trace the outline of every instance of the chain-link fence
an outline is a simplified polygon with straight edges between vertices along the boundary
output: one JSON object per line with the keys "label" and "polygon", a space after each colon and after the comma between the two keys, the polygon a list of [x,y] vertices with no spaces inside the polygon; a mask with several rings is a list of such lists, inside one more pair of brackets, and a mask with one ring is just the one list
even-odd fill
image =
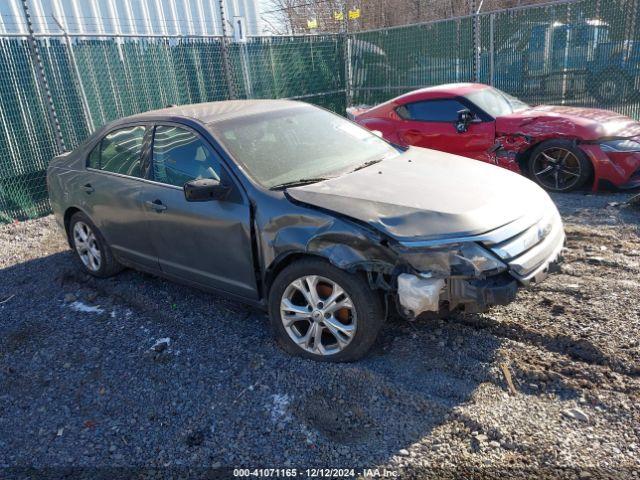
{"label": "chain-link fence", "polygon": [[[342,36],[322,36],[260,37],[250,38],[244,43],[232,43],[229,38],[216,37],[121,36],[107,37],[68,36],[63,35],[34,38],[39,54],[33,55],[27,35],[0,39],[0,216],[2,220],[33,217],[49,212],[45,180],[46,166],[53,156],[74,147],[96,128],[113,119],[173,104],[185,104],[239,98],[297,98],[341,112],[345,110],[344,52]],[[49,95],[57,118],[53,125],[48,115]],[[47,88],[43,88],[38,75],[47,79]],[[62,142],[55,139],[58,131]]]}
{"label": "chain-link fence", "polygon": [[555,103],[612,109],[636,118],[640,118],[640,94],[638,90],[640,74],[639,0],[577,0],[485,13],[441,21],[357,33],[352,36],[351,75],[348,87],[355,104],[372,104],[423,86],[462,81],[476,81],[493,85],[532,104]]}
{"label": "chain-link fence", "polygon": [[347,34],[263,37],[253,37],[240,44],[221,36],[124,35],[91,37],[86,35],[40,34],[0,36],[0,220],[38,216],[49,211],[45,181],[46,165],[54,155],[77,146],[94,129],[115,118],[172,104],[182,104],[238,98],[299,98],[343,114],[347,105],[377,103],[418,87],[451,82],[476,81],[492,84],[531,103],[555,103],[609,108],[636,118],[640,118],[638,0],[570,0],[547,5],[487,13],[415,25]]}

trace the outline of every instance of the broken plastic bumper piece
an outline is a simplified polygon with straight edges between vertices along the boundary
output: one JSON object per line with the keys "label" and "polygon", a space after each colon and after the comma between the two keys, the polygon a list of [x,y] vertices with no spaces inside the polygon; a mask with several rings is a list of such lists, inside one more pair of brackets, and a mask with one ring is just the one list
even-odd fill
{"label": "broken plastic bumper piece", "polygon": [[426,311],[438,311],[439,309],[441,292],[446,283],[443,279],[425,278],[418,275],[403,273],[398,276],[398,296],[400,304],[403,309],[406,316],[413,317],[417,316]]}
{"label": "broken plastic bumper piece", "polygon": [[518,283],[514,278],[507,274],[500,274],[489,278],[472,280],[453,278],[449,281],[448,288],[448,300],[450,309],[461,307],[468,313],[474,313],[484,311],[491,306],[508,304],[515,299],[518,288]]}
{"label": "broken plastic bumper piece", "polygon": [[427,311],[439,311],[443,302],[448,302],[449,309],[462,308],[465,312],[472,313],[484,311],[491,306],[508,304],[515,299],[518,288],[518,281],[508,274],[504,273],[481,279],[448,278],[446,282],[442,279],[424,278],[418,275],[408,274],[398,275],[398,298],[405,316],[413,318]]}

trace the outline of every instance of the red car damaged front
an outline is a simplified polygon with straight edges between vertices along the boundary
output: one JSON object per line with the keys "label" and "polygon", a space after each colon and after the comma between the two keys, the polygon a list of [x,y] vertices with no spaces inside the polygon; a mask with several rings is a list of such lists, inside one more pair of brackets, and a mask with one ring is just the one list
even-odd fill
{"label": "red car damaged front", "polygon": [[413,91],[372,108],[349,109],[348,113],[356,121],[372,130],[379,130],[387,140],[404,146],[412,145],[454,153],[490,163],[527,175],[549,191],[567,191],[588,185],[594,190],[601,188],[631,188],[640,186],[640,124],[628,117],[606,110],[544,105],[533,107],[492,87],[480,84],[450,84]]}
{"label": "red car damaged front", "polygon": [[630,188],[640,186],[640,123],[627,117],[608,110],[542,105],[496,118],[496,141],[503,147],[496,151],[497,163],[520,172],[526,167],[518,156],[506,155],[512,152],[520,154],[543,142],[557,139],[569,141],[586,154],[592,165],[592,173],[591,184],[594,191],[600,188]]}

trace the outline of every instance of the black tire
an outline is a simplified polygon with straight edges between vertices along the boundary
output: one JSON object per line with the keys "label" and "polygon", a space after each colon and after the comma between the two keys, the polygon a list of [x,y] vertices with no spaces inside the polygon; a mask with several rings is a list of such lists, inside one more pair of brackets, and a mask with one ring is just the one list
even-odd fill
{"label": "black tire", "polygon": [[[70,219],[68,227],[68,233],[69,241],[80,264],[84,271],[96,277],[103,278],[109,277],[121,271],[124,268],[116,261],[110,248],[99,230],[86,214],[77,211]],[[80,222],[87,226],[94,235],[95,239],[95,244],[100,253],[100,261],[99,268],[95,269],[89,268],[83,260],[77,247],[74,232],[76,225]]]}
{"label": "black tire", "polygon": [[[373,344],[384,321],[384,312],[379,295],[371,289],[364,278],[356,274],[352,274],[333,266],[326,261],[318,258],[306,258],[295,262],[284,268],[274,280],[269,293],[269,314],[273,332],[281,347],[290,354],[319,361],[334,362],[350,362],[362,358],[368,351]],[[283,296],[290,285],[296,280],[309,275],[316,275],[330,280],[337,283],[351,299],[357,316],[357,327],[352,339],[341,351],[328,355],[312,353],[304,349],[294,342],[286,330],[281,317],[280,307]]]}
{"label": "black tire", "polygon": [[[545,190],[556,192],[568,192],[581,188],[591,178],[593,171],[593,165],[584,152],[576,147],[574,143],[564,140],[550,140],[541,143],[533,149],[529,157],[528,163],[529,177]],[[555,164],[549,158],[557,159]]]}
{"label": "black tire", "polygon": [[606,77],[602,77],[594,78],[590,83],[590,92],[595,99],[600,103],[604,105],[610,105],[619,102],[624,102],[628,100],[633,90],[633,81],[622,71],[617,70],[612,72],[607,72]]}

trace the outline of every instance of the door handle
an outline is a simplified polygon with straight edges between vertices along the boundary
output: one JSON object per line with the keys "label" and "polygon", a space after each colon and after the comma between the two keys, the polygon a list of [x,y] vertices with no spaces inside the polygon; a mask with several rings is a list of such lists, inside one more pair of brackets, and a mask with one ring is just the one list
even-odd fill
{"label": "door handle", "polygon": [[161,212],[167,209],[167,206],[163,204],[160,200],[156,200],[152,201],[145,201],[146,206],[155,210],[158,212]]}
{"label": "door handle", "polygon": [[94,192],[94,189],[91,184],[87,183],[81,187],[87,194],[90,194]]}

